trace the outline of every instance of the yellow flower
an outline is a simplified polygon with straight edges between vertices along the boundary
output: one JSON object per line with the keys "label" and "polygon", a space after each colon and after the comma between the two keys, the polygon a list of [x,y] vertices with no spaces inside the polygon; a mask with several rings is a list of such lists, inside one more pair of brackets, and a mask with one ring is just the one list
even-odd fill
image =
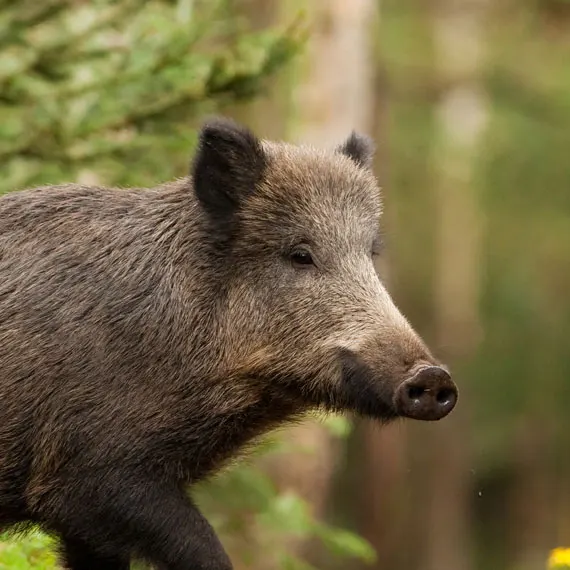
{"label": "yellow flower", "polygon": [[559,569],[561,570],[566,568],[570,569],[570,548],[555,548],[551,553],[549,558],[548,565],[549,570]]}

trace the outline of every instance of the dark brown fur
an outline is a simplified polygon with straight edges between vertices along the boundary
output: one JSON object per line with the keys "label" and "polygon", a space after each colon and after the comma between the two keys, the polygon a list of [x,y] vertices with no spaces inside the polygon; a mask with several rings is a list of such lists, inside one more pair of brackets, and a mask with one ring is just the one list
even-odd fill
{"label": "dark brown fur", "polygon": [[[334,153],[259,141],[250,132],[225,120],[205,125],[191,176],[153,189],[110,189],[65,185],[16,192],[0,198],[0,526],[34,522],[62,537],[65,560],[71,569],[126,569],[131,556],[140,556],[168,570],[224,570],[232,567],[212,529],[187,497],[183,488],[210,475],[253,438],[313,407],[353,411],[385,421],[397,416],[392,392],[418,362],[433,362],[432,356],[393,305],[374,274],[370,257],[380,214],[379,193],[370,169],[371,144],[356,134]],[[316,265],[295,265],[298,245],[312,249]]]}

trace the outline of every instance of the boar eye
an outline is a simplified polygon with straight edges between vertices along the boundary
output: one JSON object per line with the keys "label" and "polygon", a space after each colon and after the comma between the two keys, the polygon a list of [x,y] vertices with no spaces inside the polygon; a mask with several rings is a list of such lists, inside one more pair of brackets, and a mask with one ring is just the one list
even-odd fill
{"label": "boar eye", "polygon": [[296,249],[291,252],[290,257],[292,263],[295,266],[306,268],[314,265],[313,257],[309,251],[305,249]]}

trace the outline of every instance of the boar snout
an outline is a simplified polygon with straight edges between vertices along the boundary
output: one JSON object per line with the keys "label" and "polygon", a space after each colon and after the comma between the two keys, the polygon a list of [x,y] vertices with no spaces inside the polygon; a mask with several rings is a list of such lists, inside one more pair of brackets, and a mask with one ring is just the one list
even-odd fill
{"label": "boar snout", "polygon": [[[344,349],[341,353],[342,373],[341,392],[343,396],[344,408],[349,408],[366,417],[387,421],[400,417],[426,421],[440,420],[450,413],[455,406],[458,396],[458,391],[448,371],[440,366],[423,362],[414,366],[407,374],[401,376],[401,372],[388,373],[385,363],[383,367],[371,365],[358,353]],[[400,380],[395,380],[400,375]]]}
{"label": "boar snout", "polygon": [[423,366],[410,378],[401,383],[396,390],[394,398],[394,404],[399,415],[414,419],[428,421],[440,420],[449,414],[455,406],[458,396],[458,391],[448,372],[440,366]]}

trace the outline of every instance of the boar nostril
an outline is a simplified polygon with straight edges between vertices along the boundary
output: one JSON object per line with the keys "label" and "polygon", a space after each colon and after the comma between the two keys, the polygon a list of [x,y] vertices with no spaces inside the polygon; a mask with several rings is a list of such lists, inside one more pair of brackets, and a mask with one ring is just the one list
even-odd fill
{"label": "boar nostril", "polygon": [[440,404],[444,404],[450,401],[454,396],[454,391],[448,388],[443,388],[437,392],[436,398],[437,400]]}
{"label": "boar nostril", "polygon": [[425,388],[418,386],[411,386],[409,387],[408,388],[408,397],[412,400],[418,399],[422,397],[425,392]]}
{"label": "boar nostril", "polygon": [[415,419],[429,421],[438,420],[448,415],[455,406],[458,396],[457,389],[448,372],[439,366],[425,366],[416,372],[413,377],[403,382],[396,390],[394,398],[395,406],[398,413],[403,416]]}

